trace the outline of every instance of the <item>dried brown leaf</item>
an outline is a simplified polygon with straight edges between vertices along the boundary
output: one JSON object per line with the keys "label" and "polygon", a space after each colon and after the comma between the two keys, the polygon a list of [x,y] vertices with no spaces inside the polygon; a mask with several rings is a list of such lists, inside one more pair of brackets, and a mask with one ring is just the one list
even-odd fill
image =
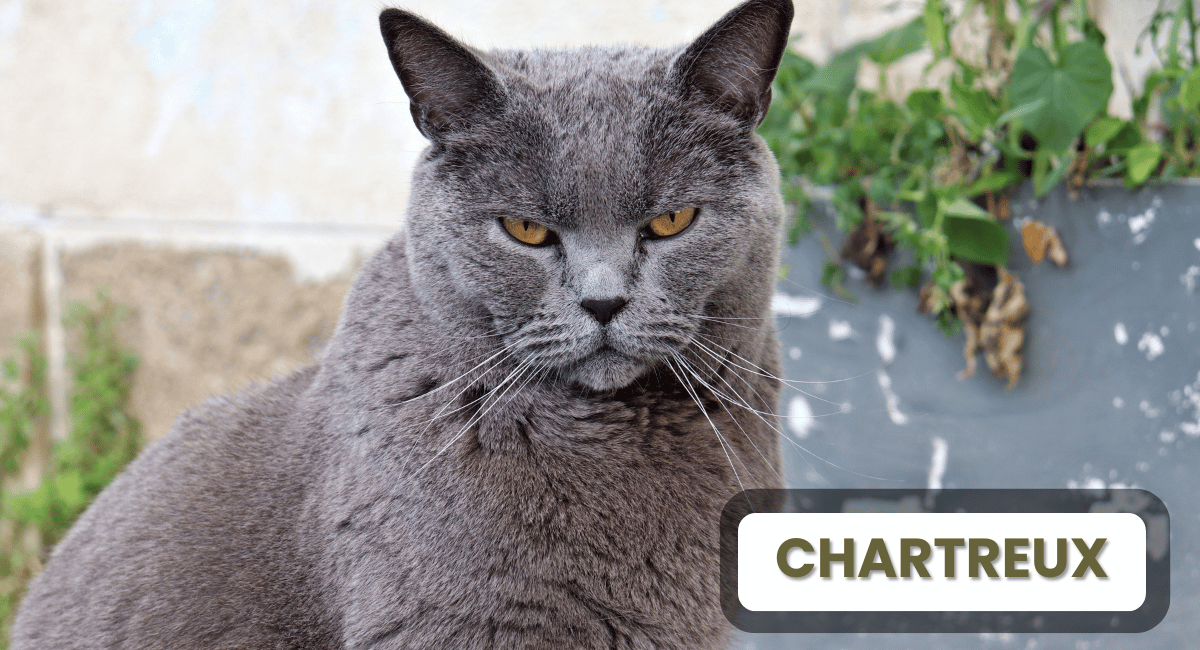
{"label": "dried brown leaf", "polygon": [[888,260],[895,247],[895,241],[885,230],[880,222],[873,217],[877,208],[873,202],[866,200],[864,207],[866,217],[860,226],[846,236],[839,253],[841,258],[851,261],[868,274],[868,282],[875,286],[881,286],[886,278]]}
{"label": "dried brown leaf", "polygon": [[1030,220],[1022,229],[1022,242],[1029,258],[1036,263],[1040,263],[1047,255],[1060,267],[1065,266],[1067,262],[1067,254],[1058,232],[1052,227],[1035,220]]}
{"label": "dried brown leaf", "polygon": [[[963,325],[966,341],[963,351],[967,367],[959,374],[960,379],[970,376],[976,371],[976,354],[982,349],[989,368],[995,375],[1007,378],[1009,389],[1017,384],[1023,365],[1024,320],[1029,310],[1022,284],[1013,273],[1001,268],[981,267],[985,273],[978,269],[953,285],[950,293],[954,303],[955,311]],[[997,283],[990,288],[986,280],[994,269]]]}

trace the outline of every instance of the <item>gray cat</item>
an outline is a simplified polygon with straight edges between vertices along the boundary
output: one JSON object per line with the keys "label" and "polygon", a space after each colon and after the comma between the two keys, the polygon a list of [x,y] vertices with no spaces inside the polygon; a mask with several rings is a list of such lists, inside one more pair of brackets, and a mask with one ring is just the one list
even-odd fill
{"label": "gray cat", "polygon": [[468,48],[414,15],[391,8],[380,15],[382,34],[420,130],[431,142],[416,167],[406,227],[363,268],[322,361],[281,381],[210,402],[187,414],[166,438],[150,447],[102,494],[62,541],[21,607],[13,649],[54,648],[529,648],[716,648],[726,646],[730,628],[718,603],[718,518],[724,504],[744,487],[782,487],[775,413],[780,389],[778,345],[768,321],[783,213],[775,161],[754,129],[765,113],[793,14],[790,0],[752,0],[736,8],[689,46],[482,52]]}

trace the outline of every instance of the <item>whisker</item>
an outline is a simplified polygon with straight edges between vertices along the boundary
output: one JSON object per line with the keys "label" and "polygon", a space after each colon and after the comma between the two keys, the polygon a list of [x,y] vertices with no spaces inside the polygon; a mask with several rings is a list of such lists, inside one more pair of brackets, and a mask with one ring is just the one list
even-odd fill
{"label": "whisker", "polygon": [[[787,418],[791,416],[783,416],[766,412],[761,412],[743,403],[737,405],[745,409],[749,410],[756,415],[766,424],[774,430],[784,439],[798,449],[808,454],[826,464],[837,469],[865,478],[876,480],[894,482],[903,482],[896,479],[890,479],[864,474],[841,466],[828,460],[813,452],[797,441],[793,439],[789,432],[770,422],[763,416],[768,415],[775,418]],[[826,417],[843,414],[840,411],[836,412],[806,416],[806,419],[811,418]],[[757,395],[757,391],[750,382],[736,373],[732,373],[737,376],[753,390]],[[806,464],[815,471],[817,471],[805,460]],[[710,387],[714,394],[719,392]],[[713,357],[720,362],[720,357]],[[730,387],[731,391],[737,394],[737,392]],[[712,351],[706,351],[711,355]],[[703,361],[698,356],[698,360]],[[763,399],[760,394],[759,399]],[[716,373],[719,378],[719,373]]]}
{"label": "whisker", "polygon": [[[676,372],[675,368],[668,359],[666,363],[679,380],[681,384],[692,398],[710,425],[715,434],[724,454],[725,454],[737,481],[743,492],[746,490],[730,454],[730,450],[726,449],[726,442],[705,409],[702,402],[689,381],[687,380],[682,365],[679,372]],[[677,360],[679,359],[678,354],[673,352],[672,357]]]}
{"label": "whisker", "polygon": [[771,332],[778,333],[780,330],[776,328],[771,328],[751,327],[751,326],[734,323],[725,322],[717,318],[701,315],[692,315],[692,317],[703,320],[714,321],[726,326],[749,330],[759,332]]}
{"label": "whisker", "polygon": [[780,381],[786,384],[825,384],[840,383],[854,380],[871,374],[875,372],[874,370],[861,373],[857,375],[845,378],[823,381],[811,381],[787,379],[775,376],[763,369],[753,362],[714,341],[712,336],[701,333],[696,334],[707,339],[710,343],[748,363],[754,366],[754,368],[747,368],[737,365],[747,371],[768,378]]}
{"label": "whisker", "polygon": [[[727,414],[739,429],[742,433],[744,438],[749,441],[759,455],[765,462],[768,468],[786,485],[786,479],[783,475],[774,465],[771,460],[766,457],[756,443],[753,438],[744,428],[733,414],[725,403],[719,397],[718,401]],[[693,368],[692,370],[693,376],[715,394],[718,393],[699,377],[699,373]],[[713,373],[727,385],[730,385],[718,373]],[[684,358],[678,356],[678,360],[689,366]]]}
{"label": "whisker", "polygon": [[[752,362],[747,360],[731,350],[713,341],[709,341],[709,343],[726,352],[741,359],[745,360],[755,366],[760,372],[756,372],[755,369],[747,368],[731,361],[728,362],[729,364],[756,375],[766,378],[781,382],[790,388],[809,397],[836,406],[840,409],[841,405],[830,400],[818,396],[791,385],[788,380],[774,376],[774,375],[762,369]],[[698,349],[704,349],[709,355],[717,356],[702,343],[698,341],[694,341]]]}
{"label": "whisker", "polygon": [[[409,476],[415,477],[431,464],[463,436],[469,430],[498,405],[500,399],[508,393],[524,373],[534,367],[535,356],[524,360],[485,396],[495,395],[498,390],[506,385],[503,392],[495,396],[495,399],[467,422],[451,439],[424,464]],[[510,402],[517,393],[513,394],[505,404]]]}
{"label": "whisker", "polygon": [[807,286],[797,282],[787,277],[784,277],[779,280],[788,282],[799,288],[826,299],[849,305],[855,304],[853,302],[815,290]]}

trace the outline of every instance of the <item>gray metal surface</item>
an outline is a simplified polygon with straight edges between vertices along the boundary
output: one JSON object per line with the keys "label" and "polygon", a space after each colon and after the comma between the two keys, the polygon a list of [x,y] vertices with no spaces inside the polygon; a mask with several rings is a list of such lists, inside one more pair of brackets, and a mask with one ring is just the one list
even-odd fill
{"label": "gray metal surface", "polygon": [[[789,275],[779,283],[777,318],[788,379],[821,382],[786,391],[784,416],[814,415],[783,420],[795,439],[785,444],[788,478],[792,487],[878,488],[882,487],[1011,488],[1086,486],[1138,486],[1156,493],[1170,509],[1172,528],[1172,604],[1163,623],[1143,634],[946,635],[745,635],[743,645],[761,650],[790,648],[899,649],[1021,648],[1086,650],[1200,648],[1200,470],[1200,186],[1171,183],[1131,193],[1120,187],[1090,187],[1074,202],[1060,188],[1038,202],[1027,189],[1013,201],[1014,219],[1032,216],[1058,229],[1072,259],[1064,270],[1047,261],[1035,266],[1023,252],[1016,228],[1012,228],[1011,267],[1023,281],[1032,312],[1027,321],[1024,375],[1012,391],[989,373],[981,356],[977,376],[961,380],[963,335],[946,339],[928,316],[915,313],[916,291],[871,289],[858,280],[848,284],[859,300],[853,305],[831,297],[818,279],[825,254],[815,233],[785,252]],[[828,215],[817,215],[816,226],[836,244],[840,239]]]}

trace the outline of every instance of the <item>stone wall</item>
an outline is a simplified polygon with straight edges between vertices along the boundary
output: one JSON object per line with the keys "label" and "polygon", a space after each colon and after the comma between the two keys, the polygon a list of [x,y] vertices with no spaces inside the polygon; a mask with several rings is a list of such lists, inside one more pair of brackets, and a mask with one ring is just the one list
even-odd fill
{"label": "stone wall", "polygon": [[[14,334],[28,328],[44,329],[51,359],[57,435],[64,433],[66,340],[60,324],[67,302],[105,291],[133,311],[122,332],[142,358],[134,402],[151,439],[164,435],[178,411],[213,395],[296,368],[321,350],[338,317],[342,298],[360,262],[402,225],[411,166],[425,143],[409,121],[407,101],[385,55],[375,20],[381,4],[362,0],[0,0],[0,354],[9,354]],[[404,4],[482,48],[626,42],[667,45],[696,35],[733,4],[733,0],[614,0],[609,2],[417,0]],[[846,45],[908,20],[925,5],[916,0],[804,0],[797,3],[798,50],[821,61]],[[1156,0],[1095,0],[1091,7],[1108,31],[1119,74],[1135,79],[1148,58],[1132,56],[1132,43]],[[918,82],[922,61],[912,61],[896,70],[899,85]]]}

